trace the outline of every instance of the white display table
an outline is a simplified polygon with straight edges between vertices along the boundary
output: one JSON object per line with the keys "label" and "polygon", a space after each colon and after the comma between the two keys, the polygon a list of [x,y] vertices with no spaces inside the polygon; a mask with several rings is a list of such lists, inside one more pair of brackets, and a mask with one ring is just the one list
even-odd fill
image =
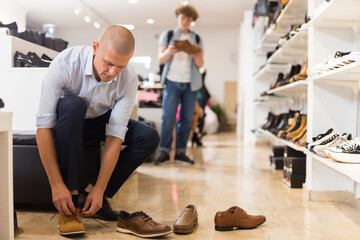
{"label": "white display table", "polygon": [[2,112],[0,109],[0,184],[0,239],[7,239],[11,240],[14,239],[14,225],[13,190],[13,161],[12,134],[12,118],[13,114],[9,112]]}

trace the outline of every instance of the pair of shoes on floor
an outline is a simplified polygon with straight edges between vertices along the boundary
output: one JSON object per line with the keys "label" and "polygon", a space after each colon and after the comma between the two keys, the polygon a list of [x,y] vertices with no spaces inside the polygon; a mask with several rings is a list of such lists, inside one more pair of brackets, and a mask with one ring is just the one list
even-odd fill
{"label": "pair of shoes on floor", "polygon": [[[185,153],[176,153],[174,158],[175,162],[180,163],[190,164],[194,164],[194,161],[189,158]],[[160,154],[158,157],[155,161],[155,165],[164,164],[162,163],[167,163],[170,161],[170,157],[169,153],[161,151],[160,150]]]}
{"label": "pair of shoes on floor", "polygon": [[[172,233],[171,227],[168,225],[156,222],[144,212],[140,211],[132,213],[131,214],[125,211],[120,211],[117,222],[117,231],[123,233],[127,233],[146,238],[161,237],[166,235]],[[173,226],[173,232],[177,234],[188,234],[193,232],[196,228],[198,224],[198,217],[196,209],[194,205],[188,205],[184,210],[179,217],[175,222]]]}

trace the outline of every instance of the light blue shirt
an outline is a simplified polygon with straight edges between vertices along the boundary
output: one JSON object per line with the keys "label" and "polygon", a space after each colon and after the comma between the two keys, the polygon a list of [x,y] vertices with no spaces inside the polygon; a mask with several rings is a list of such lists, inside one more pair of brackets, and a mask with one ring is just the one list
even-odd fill
{"label": "light blue shirt", "polygon": [[[191,86],[191,91],[195,91],[199,90],[202,86],[202,80],[201,75],[198,68],[195,64],[195,62],[192,56],[190,62],[191,66],[191,82],[190,80]],[[179,40],[182,34],[180,29],[176,28],[175,30],[174,28],[174,33],[172,38],[167,46],[167,35],[168,31],[164,31],[161,35],[159,41],[159,46],[161,46],[168,47],[168,46],[173,44],[175,40]],[[165,84],[166,77],[172,62],[173,56],[171,56],[169,60],[165,63],[162,75],[160,81],[161,85]],[[190,38],[190,43],[194,45],[198,44],[203,52],[203,47],[201,39],[200,39],[199,43],[196,42],[196,34],[193,32],[189,30]]]}
{"label": "light blue shirt", "polygon": [[52,128],[56,127],[57,113],[56,115],[57,104],[60,98],[69,95],[75,95],[84,99],[88,106],[85,118],[88,119],[94,118],[102,115],[112,108],[112,111],[109,122],[106,126],[106,136],[113,136],[123,140],[128,129],[127,125],[135,103],[138,85],[138,78],[136,73],[132,66],[128,65],[122,73],[109,82],[97,81],[94,75],[93,68],[93,52],[91,46],[79,46],[66,49],[60,53],[55,57],[50,66],[43,81],[42,85],[39,109],[37,116],[37,128]]}

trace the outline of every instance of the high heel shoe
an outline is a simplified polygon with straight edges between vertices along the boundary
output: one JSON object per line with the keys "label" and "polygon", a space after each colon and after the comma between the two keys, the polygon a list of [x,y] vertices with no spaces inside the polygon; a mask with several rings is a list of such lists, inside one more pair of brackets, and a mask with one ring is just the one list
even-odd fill
{"label": "high heel shoe", "polygon": [[198,133],[193,133],[192,142],[192,147],[193,147],[195,143],[196,145],[197,146],[203,146],[202,142],[201,141],[201,137],[198,136]]}

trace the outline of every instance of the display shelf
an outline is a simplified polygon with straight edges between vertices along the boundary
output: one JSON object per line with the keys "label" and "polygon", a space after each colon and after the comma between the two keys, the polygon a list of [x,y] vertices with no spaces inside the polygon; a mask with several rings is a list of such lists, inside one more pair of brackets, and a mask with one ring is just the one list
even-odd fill
{"label": "display shelf", "polygon": [[359,0],[331,0],[328,4],[324,6],[319,10],[317,15],[313,17],[311,21],[309,22],[309,26],[319,27],[332,28],[348,26],[354,26],[355,29],[357,29],[358,22],[359,20],[360,4]]}
{"label": "display shelf", "polygon": [[294,64],[297,62],[301,61],[305,61],[307,57],[307,42],[308,34],[306,29],[302,30],[297,33],[292,37],[268,59],[267,63],[269,64],[273,63],[284,64]]}
{"label": "display shelf", "polygon": [[261,68],[256,72],[253,74],[254,78],[261,80],[261,79],[268,80],[272,80],[274,79],[272,78],[277,76],[279,72],[282,72],[288,69],[290,65],[286,64],[267,64]]}
{"label": "display shelf", "polygon": [[360,61],[358,62],[349,64],[349,65],[333,70],[325,72],[321,74],[315,75],[310,78],[312,81],[321,80],[325,80],[340,81],[338,82],[345,81],[351,81],[353,82],[360,81]]}
{"label": "display shelf", "polygon": [[307,94],[307,85],[308,85],[306,80],[300,80],[302,81],[297,81],[293,83],[288,84],[277,88],[266,91],[267,94],[274,94],[282,96],[287,96],[292,95],[290,96],[296,95],[300,95]]}
{"label": "display shelf", "polygon": [[265,95],[267,96],[262,96],[254,100],[255,103],[258,104],[274,104],[274,102],[283,101],[287,99],[288,99],[288,98],[284,96],[270,95]]}
{"label": "display shelf", "polygon": [[313,159],[331,168],[336,171],[341,173],[350,178],[354,181],[360,183],[360,164],[343,163],[337,162],[332,159],[323,157],[311,152],[307,149],[306,148],[305,153]]}
{"label": "display shelf", "polygon": [[285,7],[281,12],[276,21],[276,24],[272,24],[265,32],[260,42],[261,44],[268,43],[277,43],[280,37],[284,35],[290,31],[290,25],[296,24],[300,24],[304,23],[304,17],[307,10],[307,0],[291,0]]}
{"label": "display shelf", "polygon": [[307,149],[304,147],[299,146],[292,142],[287,141],[283,139],[279,138],[270,132],[260,128],[257,128],[256,131],[260,134],[264,136],[270,137],[275,144],[281,145],[285,145],[290,147],[293,149],[301,152],[306,153]]}

